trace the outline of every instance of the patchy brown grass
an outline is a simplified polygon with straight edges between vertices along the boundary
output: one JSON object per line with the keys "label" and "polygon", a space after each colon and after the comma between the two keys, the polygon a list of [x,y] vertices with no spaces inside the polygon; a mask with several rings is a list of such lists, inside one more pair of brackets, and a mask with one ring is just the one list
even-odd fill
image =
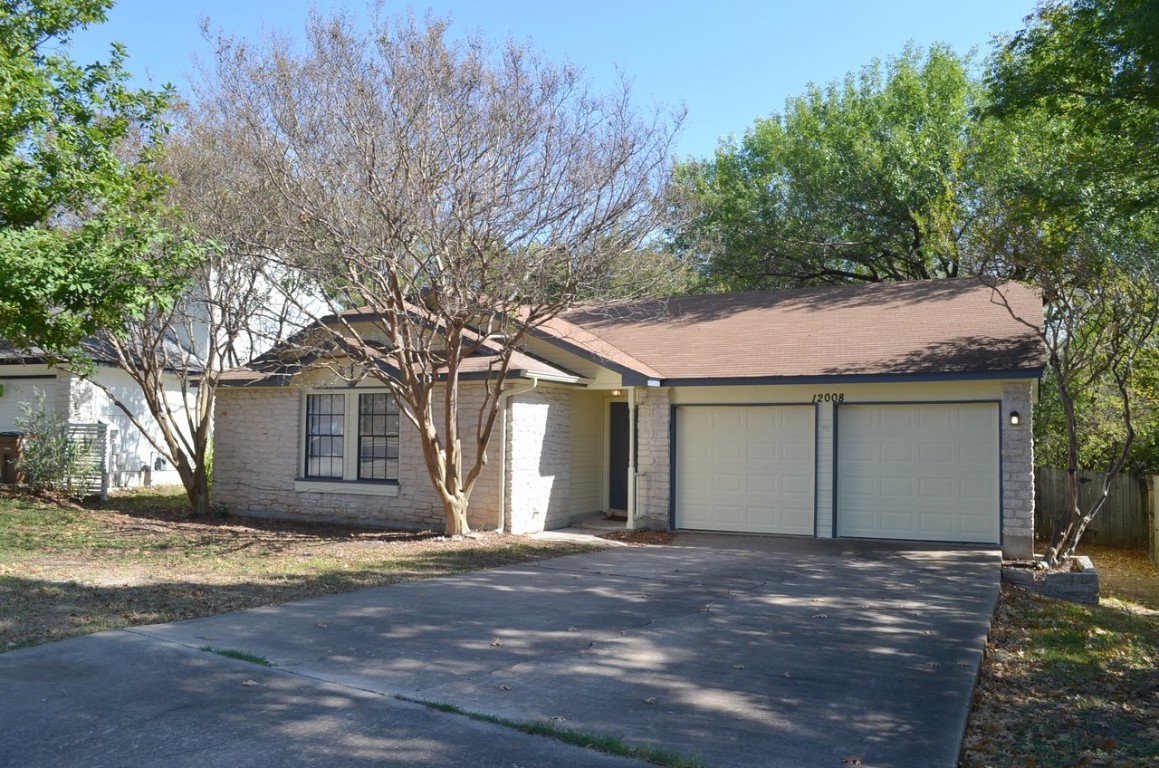
{"label": "patchy brown grass", "polygon": [[1103,598],[1100,606],[1083,606],[1044,598],[1004,584],[993,624],[959,763],[964,768],[1045,768],[1049,766],[1078,766],[1128,768],[1159,765],[1159,572],[1141,551],[1085,546],[1079,551],[1091,557],[1099,571]]}
{"label": "patchy brown grass", "polygon": [[345,591],[554,557],[591,549],[574,543],[545,541],[490,532],[452,540],[433,532],[394,531],[235,517],[191,517],[184,499],[177,492],[121,495],[104,504],[82,506],[65,502],[8,495],[0,497],[0,652],[107,629],[193,618]]}

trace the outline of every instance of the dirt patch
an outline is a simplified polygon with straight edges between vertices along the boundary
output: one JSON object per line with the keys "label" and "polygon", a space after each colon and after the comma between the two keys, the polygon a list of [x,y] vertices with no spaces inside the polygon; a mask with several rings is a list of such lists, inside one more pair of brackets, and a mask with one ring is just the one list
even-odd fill
{"label": "dirt patch", "polygon": [[636,530],[620,530],[603,534],[599,537],[627,544],[640,546],[649,545],[665,545],[673,543],[676,537],[676,533],[664,531]]}

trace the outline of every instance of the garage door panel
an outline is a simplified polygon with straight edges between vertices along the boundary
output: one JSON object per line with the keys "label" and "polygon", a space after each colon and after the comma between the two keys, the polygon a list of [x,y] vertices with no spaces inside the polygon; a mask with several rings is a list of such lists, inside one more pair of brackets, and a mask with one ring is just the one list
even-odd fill
{"label": "garage door panel", "polygon": [[964,498],[978,500],[989,500],[994,498],[997,494],[997,487],[995,482],[987,478],[974,479],[968,478],[963,478],[959,484],[959,494]]}
{"label": "garage door panel", "polygon": [[951,536],[955,533],[954,516],[949,514],[935,514],[927,513],[922,515],[921,522],[921,532],[932,538],[939,539],[946,537]]}
{"label": "garage door panel", "polygon": [[922,500],[929,500],[952,499],[955,495],[955,482],[950,478],[924,478],[918,481],[919,492],[918,495]]}
{"label": "garage door panel", "polygon": [[[684,406],[677,409],[676,478],[676,527],[711,530],[812,535],[814,531],[814,465],[815,461],[814,410],[812,406]],[[706,487],[712,491],[706,496],[703,492]]]}
{"label": "garage door panel", "polygon": [[988,403],[951,404],[843,405],[838,408],[837,459],[837,533],[842,536],[907,539],[992,544],[999,542],[999,483],[998,406]]}
{"label": "garage door panel", "polygon": [[931,464],[950,464],[954,463],[955,446],[947,444],[938,444],[926,443],[918,446],[918,453],[919,459],[922,463]]}

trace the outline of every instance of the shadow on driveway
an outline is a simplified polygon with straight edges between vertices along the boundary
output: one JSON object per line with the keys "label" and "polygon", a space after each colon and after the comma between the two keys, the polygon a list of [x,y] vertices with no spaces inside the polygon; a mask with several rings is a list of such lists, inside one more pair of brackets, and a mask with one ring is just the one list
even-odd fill
{"label": "shadow on driveway", "polygon": [[[67,752],[72,762],[15,761],[23,765],[182,765],[177,761],[93,761],[100,743],[129,741],[130,723],[189,722],[190,734],[203,733],[207,722],[222,730],[221,743],[285,749],[288,760],[252,764],[298,765],[290,757],[348,755],[350,766],[374,755],[397,765],[624,765],[632,763],[548,742],[382,697],[395,695],[518,720],[549,720],[573,730],[619,736],[630,743],[699,755],[707,766],[841,766],[856,757],[866,766],[955,766],[999,581],[998,552],[891,543],[680,534],[673,546],[613,549],[453,577],[403,584],[215,617],[101,635],[0,655],[1,718],[51,719],[72,705],[82,727]],[[26,732],[0,735],[0,764],[28,744],[29,754],[52,755],[58,741]],[[262,656],[277,665],[273,671],[196,651],[206,645]],[[180,735],[165,739],[176,755],[191,755]],[[55,690],[64,698],[53,705],[33,700]],[[184,701],[194,695],[214,716]],[[145,681],[158,692],[139,701]],[[474,733],[474,750],[456,733]],[[129,649],[99,654],[96,649],[116,645]],[[173,656],[172,664],[143,662]]]}

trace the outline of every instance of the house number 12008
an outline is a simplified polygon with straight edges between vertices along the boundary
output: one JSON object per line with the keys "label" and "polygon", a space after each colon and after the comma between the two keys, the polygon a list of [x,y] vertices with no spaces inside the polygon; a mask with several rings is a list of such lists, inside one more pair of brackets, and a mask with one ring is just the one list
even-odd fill
{"label": "house number 12008", "polygon": [[839,403],[844,401],[845,397],[844,393],[825,393],[821,394],[814,394],[812,401],[813,403],[827,402]]}

